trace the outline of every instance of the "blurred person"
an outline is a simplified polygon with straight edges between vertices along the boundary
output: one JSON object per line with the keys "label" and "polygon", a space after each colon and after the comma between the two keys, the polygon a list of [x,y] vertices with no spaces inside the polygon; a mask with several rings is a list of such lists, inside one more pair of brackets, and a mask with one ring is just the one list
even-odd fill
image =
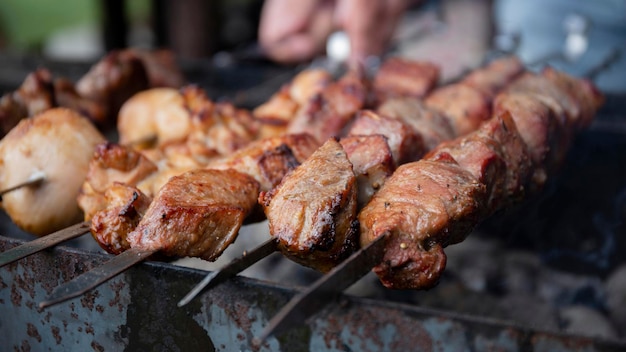
{"label": "blurred person", "polygon": [[282,63],[294,63],[308,61],[323,52],[327,38],[333,31],[342,30],[349,36],[351,47],[348,63],[352,65],[361,63],[369,56],[379,56],[385,51],[400,18],[409,6],[421,2],[407,0],[266,0],[261,15],[259,30],[259,41],[266,55],[272,60]]}

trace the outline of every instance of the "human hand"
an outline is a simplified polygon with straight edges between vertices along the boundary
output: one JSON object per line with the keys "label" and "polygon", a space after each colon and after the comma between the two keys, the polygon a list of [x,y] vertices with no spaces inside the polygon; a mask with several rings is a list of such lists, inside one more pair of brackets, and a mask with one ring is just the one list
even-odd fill
{"label": "human hand", "polygon": [[336,30],[344,30],[350,39],[351,46],[350,55],[348,60],[350,65],[359,65],[369,56],[382,54],[385,50],[394,31],[397,21],[407,8],[409,1],[401,0],[266,0],[262,13],[259,31],[259,40],[266,54],[273,60],[283,63],[294,63],[310,60],[324,51],[326,40],[331,33]]}

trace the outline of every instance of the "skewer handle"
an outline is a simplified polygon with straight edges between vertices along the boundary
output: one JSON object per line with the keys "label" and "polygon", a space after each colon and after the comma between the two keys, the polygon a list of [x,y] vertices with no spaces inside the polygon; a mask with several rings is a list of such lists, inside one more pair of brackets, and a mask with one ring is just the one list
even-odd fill
{"label": "skewer handle", "polygon": [[90,228],[90,222],[83,222],[64,229],[23,244],[8,250],[0,254],[0,267],[1,267],[53,246],[65,241],[81,236],[88,232]]}
{"label": "skewer handle", "polygon": [[155,250],[138,250],[132,248],[116,256],[102,265],[78,276],[71,280],[55,288],[50,296],[44,301],[40,302],[39,307],[44,308],[74,298],[96,287],[105,282],[134,265],[144,260],[148,257],[158,251]]}

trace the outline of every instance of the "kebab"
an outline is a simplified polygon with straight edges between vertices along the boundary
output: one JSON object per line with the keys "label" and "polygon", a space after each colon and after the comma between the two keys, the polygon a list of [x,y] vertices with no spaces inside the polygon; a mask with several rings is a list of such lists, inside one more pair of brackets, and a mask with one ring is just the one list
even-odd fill
{"label": "kebab", "polygon": [[[265,208],[272,238],[220,270],[209,275],[180,301],[179,305],[184,305],[209,285],[214,285],[240,272],[270,253],[280,249],[289,259],[325,272],[342,261],[356,248],[351,233],[338,233],[336,229],[350,229],[356,221],[356,208],[350,210],[347,217],[339,204],[353,204],[350,197],[352,186],[346,189],[336,182],[332,173],[325,173],[320,170],[336,170],[338,166],[329,161],[345,153],[331,141],[327,141],[335,148],[327,147],[315,153],[312,158],[298,168],[304,171],[289,174],[277,188],[269,192],[262,192],[259,201]],[[414,97],[401,97],[406,90],[401,84],[387,105],[392,117],[383,116],[370,111],[359,112],[349,131],[349,135],[340,141],[349,153],[342,158],[344,167],[341,174],[352,175],[348,185],[358,182],[357,204],[364,205],[400,162],[419,159],[426,147],[412,125],[420,125],[420,132],[437,134],[446,115],[427,107],[421,107]],[[496,61],[468,77],[470,82],[486,82],[484,90],[493,91],[521,72],[518,59],[505,58]],[[380,136],[382,131],[388,148],[383,148],[373,140],[364,140],[365,136]],[[481,96],[478,101],[460,102],[460,106],[483,106],[490,98]],[[316,184],[310,181],[323,177],[318,183],[324,184],[324,189],[317,192],[303,192],[307,187],[317,189]],[[394,90],[387,80],[379,79],[387,90]],[[313,200],[319,194],[326,195],[325,202],[321,199]],[[292,217],[283,217],[282,214],[297,214]],[[505,71],[504,78],[496,73]],[[384,72],[398,72],[395,70],[380,70]],[[420,118],[425,115],[437,118]],[[392,61],[392,65],[397,65],[397,61]]]}
{"label": "kebab", "polygon": [[[450,142],[444,143],[427,154],[423,160],[401,165],[359,213],[361,250],[295,298],[273,319],[260,337],[259,342],[287,328],[295,319],[311,313],[325,304],[319,298],[326,298],[348,286],[372,268],[385,287],[397,289],[425,289],[435,285],[445,267],[444,247],[462,241],[478,223],[495,212],[523,199],[530,192],[537,192],[545,182],[546,170],[553,172],[561,161],[574,134],[587,126],[602,103],[602,95],[587,81],[579,80],[548,68],[540,74],[528,73],[512,83],[507,90],[496,98],[494,117],[474,132]],[[541,86],[543,95],[536,92]],[[294,310],[304,307],[304,312]]]}

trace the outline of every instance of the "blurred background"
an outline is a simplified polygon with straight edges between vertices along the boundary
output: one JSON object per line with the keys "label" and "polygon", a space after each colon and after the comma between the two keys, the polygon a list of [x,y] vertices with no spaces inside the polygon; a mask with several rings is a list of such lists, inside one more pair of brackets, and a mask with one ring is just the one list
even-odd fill
{"label": "blurred background", "polygon": [[[620,0],[530,0],[526,1],[500,0],[429,0],[414,2],[399,23],[387,53],[438,62],[444,69],[443,78],[447,79],[483,62],[486,56],[498,52],[517,53],[529,66],[548,63],[576,75],[583,75],[607,60],[613,63],[595,79],[603,91],[626,91],[626,59],[621,55],[626,46],[626,1]],[[5,0],[0,3],[0,52],[3,56],[39,58],[55,61],[94,62],[110,50],[128,47],[153,48],[170,48],[183,61],[223,65],[262,60],[263,56],[257,44],[258,24],[264,0],[182,0],[109,0],[61,0],[52,2],[43,0]],[[13,78],[4,72],[0,81]]]}

